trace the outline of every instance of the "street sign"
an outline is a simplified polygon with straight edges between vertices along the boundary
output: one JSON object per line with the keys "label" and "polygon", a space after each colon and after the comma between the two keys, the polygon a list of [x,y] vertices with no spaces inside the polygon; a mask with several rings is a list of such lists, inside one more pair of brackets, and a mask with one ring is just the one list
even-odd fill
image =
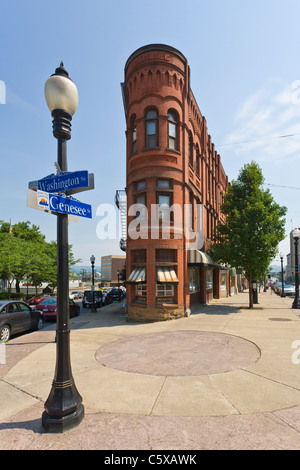
{"label": "street sign", "polygon": [[88,171],[84,171],[66,172],[61,172],[57,175],[53,174],[47,176],[39,180],[29,182],[28,189],[39,190],[50,193],[65,191],[78,190],[79,188],[94,189],[89,187],[89,176]]}
{"label": "street sign", "polygon": [[88,186],[83,188],[76,188],[69,190],[68,191],[68,195],[71,195],[76,193],[94,189],[94,175],[93,173],[89,173],[88,176]]}
{"label": "street sign", "polygon": [[[31,190],[28,189],[27,194],[27,206],[29,207],[56,215],[56,213],[39,206],[38,203],[37,191]],[[78,222],[79,221],[79,217],[78,216],[70,215],[70,213],[68,217],[70,221]]]}
{"label": "street sign", "polygon": [[43,191],[37,190],[37,203],[39,208],[44,210],[48,210],[52,212],[68,214],[86,218],[92,218],[92,209],[90,204],[83,203],[72,197],[67,196],[62,193],[51,193]]}

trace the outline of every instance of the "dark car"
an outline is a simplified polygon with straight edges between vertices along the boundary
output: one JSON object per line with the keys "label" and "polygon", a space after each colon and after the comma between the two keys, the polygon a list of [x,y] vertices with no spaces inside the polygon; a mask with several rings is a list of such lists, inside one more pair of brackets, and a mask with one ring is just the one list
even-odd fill
{"label": "dark car", "polygon": [[11,335],[31,330],[39,330],[43,328],[44,324],[44,317],[43,313],[33,309],[27,304],[25,302],[13,300],[8,300],[6,301],[0,301],[0,341],[8,341]]}
{"label": "dark car", "polygon": [[103,303],[102,302],[102,298],[103,296],[102,291],[98,291],[86,290],[88,291],[84,291],[83,300],[82,302],[83,308],[90,307],[92,307],[93,303],[93,293],[94,295],[94,306],[97,308],[101,307]]}
{"label": "dark car", "polygon": [[[42,300],[35,308],[40,311],[43,312],[45,318],[48,319],[56,319],[57,313],[57,298],[53,297],[49,297],[49,298]],[[80,314],[80,306],[73,301],[74,300],[69,299],[69,312],[70,318],[77,316]]]}
{"label": "dark car", "polygon": [[122,300],[124,296],[124,293],[122,289],[112,288],[110,291],[111,296],[112,294],[113,300]]}

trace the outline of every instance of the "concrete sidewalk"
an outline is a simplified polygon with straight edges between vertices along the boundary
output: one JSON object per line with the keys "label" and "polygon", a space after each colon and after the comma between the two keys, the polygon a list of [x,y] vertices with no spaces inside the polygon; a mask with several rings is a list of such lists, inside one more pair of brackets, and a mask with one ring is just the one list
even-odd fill
{"label": "concrete sidewalk", "polygon": [[85,406],[85,418],[78,427],[62,434],[46,434],[40,424],[44,403],[50,391],[55,368],[55,326],[50,324],[42,331],[16,337],[6,345],[7,364],[0,366],[0,389],[2,406],[0,412],[0,449],[49,449],[162,450],[241,449],[300,449],[300,326],[299,311],[291,309],[292,299],[279,297],[269,292],[259,294],[259,302],[252,311],[248,309],[248,292],[213,302],[187,318],[165,322],[142,324],[129,324],[118,303],[110,305],[93,314],[85,314],[71,320],[71,354],[74,379]]}

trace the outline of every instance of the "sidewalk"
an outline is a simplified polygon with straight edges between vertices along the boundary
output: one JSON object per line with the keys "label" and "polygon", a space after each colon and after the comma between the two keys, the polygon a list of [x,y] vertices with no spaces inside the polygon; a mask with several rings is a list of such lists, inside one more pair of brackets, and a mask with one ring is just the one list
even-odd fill
{"label": "sidewalk", "polygon": [[0,449],[57,450],[91,450],[95,449],[118,450],[287,449],[300,449],[300,329],[299,311],[291,309],[292,299],[279,297],[269,292],[259,294],[259,302],[252,311],[248,309],[248,292],[213,302],[187,318],[165,322],[142,324],[128,323],[119,304],[112,304],[92,314],[85,314],[71,320],[71,348],[72,368],[76,386],[83,399],[85,418],[79,426],[63,434],[46,434],[41,425],[43,405],[50,391],[55,368],[55,326],[50,324],[42,331],[16,337],[6,346],[7,364],[0,366],[0,389],[2,406],[0,412]]}

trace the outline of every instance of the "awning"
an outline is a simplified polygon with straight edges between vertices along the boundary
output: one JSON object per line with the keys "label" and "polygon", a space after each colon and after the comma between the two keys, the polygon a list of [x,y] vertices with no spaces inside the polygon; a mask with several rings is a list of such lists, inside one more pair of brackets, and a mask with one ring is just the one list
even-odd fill
{"label": "awning", "polygon": [[162,267],[157,267],[157,283],[167,283],[178,284],[179,282],[177,276],[173,267],[171,266],[164,266]]}
{"label": "awning", "polygon": [[222,269],[226,269],[226,267],[219,264],[213,261],[211,257],[207,254],[199,250],[188,250],[188,264],[191,265],[199,265],[209,267],[213,267]]}
{"label": "awning", "polygon": [[138,267],[133,270],[128,279],[126,282],[129,284],[146,283],[146,268],[144,267]]}

